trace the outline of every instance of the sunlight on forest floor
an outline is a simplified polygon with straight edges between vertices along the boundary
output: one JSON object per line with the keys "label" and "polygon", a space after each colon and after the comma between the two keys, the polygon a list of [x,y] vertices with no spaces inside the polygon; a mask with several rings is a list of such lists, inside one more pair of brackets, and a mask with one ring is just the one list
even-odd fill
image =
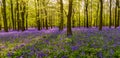
{"label": "sunlight on forest floor", "polygon": [[115,29],[113,28],[110,29],[106,27],[104,27],[102,31],[100,31],[96,28],[86,28],[80,27],[82,28],[74,28],[72,29],[73,33],[73,36],[69,38],[66,35],[66,29],[62,30],[64,31],[59,31],[58,28],[53,28],[53,29],[37,31],[37,30],[33,28],[28,30],[24,32],[11,31],[7,33],[1,31],[0,36],[0,58],[8,57],[19,58],[19,57],[26,58],[59,58],[78,58],[82,57],[93,58],[102,57],[106,58],[113,57],[119,57],[120,55],[120,35],[120,28]]}

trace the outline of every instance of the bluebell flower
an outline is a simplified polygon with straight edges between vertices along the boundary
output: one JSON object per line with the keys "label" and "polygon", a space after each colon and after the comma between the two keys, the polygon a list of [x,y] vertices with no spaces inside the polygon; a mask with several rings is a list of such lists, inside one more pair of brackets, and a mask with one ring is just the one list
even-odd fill
{"label": "bluebell flower", "polygon": [[42,52],[40,52],[39,54],[38,52],[38,57],[45,57],[47,55]]}
{"label": "bluebell flower", "polygon": [[110,54],[113,55],[114,54],[114,50],[112,49],[110,49]]}
{"label": "bluebell flower", "polygon": [[69,58],[67,56],[63,56],[60,58]]}
{"label": "bluebell flower", "polygon": [[11,55],[11,53],[7,53],[7,56],[10,57]]}
{"label": "bluebell flower", "polygon": [[76,46],[71,46],[72,51],[74,51],[78,49],[80,47]]}
{"label": "bluebell flower", "polygon": [[103,58],[103,53],[101,51],[97,53],[97,57],[99,58]]}

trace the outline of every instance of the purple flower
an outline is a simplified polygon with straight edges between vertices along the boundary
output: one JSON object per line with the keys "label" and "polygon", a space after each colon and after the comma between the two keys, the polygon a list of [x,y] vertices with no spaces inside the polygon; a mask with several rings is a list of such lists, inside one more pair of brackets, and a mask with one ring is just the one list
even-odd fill
{"label": "purple flower", "polygon": [[80,53],[83,55],[85,55],[85,52],[83,51]]}
{"label": "purple flower", "polygon": [[15,54],[11,52],[12,53],[8,52],[7,55],[8,57],[12,57],[11,56]]}
{"label": "purple flower", "polygon": [[47,55],[42,52],[40,52],[39,54],[38,52],[38,57],[45,57]]}
{"label": "purple flower", "polygon": [[113,55],[114,54],[114,50],[112,49],[110,49],[110,54]]}
{"label": "purple flower", "polygon": [[103,58],[103,56],[102,52],[98,52],[97,55],[98,58]]}
{"label": "purple flower", "polygon": [[63,56],[60,58],[69,58],[67,56]]}
{"label": "purple flower", "polygon": [[10,57],[11,55],[11,53],[7,53],[7,56]]}
{"label": "purple flower", "polygon": [[35,48],[33,47],[30,48],[31,51],[35,51]]}
{"label": "purple flower", "polygon": [[78,49],[80,47],[76,46],[71,46],[72,51],[74,51]]}

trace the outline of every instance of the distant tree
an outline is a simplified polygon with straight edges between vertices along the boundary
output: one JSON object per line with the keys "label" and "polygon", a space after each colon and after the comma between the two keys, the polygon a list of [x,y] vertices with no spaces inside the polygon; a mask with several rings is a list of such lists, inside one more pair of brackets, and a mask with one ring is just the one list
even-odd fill
{"label": "distant tree", "polygon": [[112,0],[110,0],[110,8],[109,6],[110,13],[110,17],[109,24],[109,28],[111,28],[112,21],[111,23],[112,20],[110,19],[112,19],[111,15],[112,17],[111,8],[112,4],[111,6]]}
{"label": "distant tree", "polygon": [[[2,28],[2,15],[0,15],[0,31]],[[2,13],[2,7],[0,7],[0,11],[1,9],[0,13]],[[0,4],[1,5],[2,5],[1,1]]]}
{"label": "distant tree", "polygon": [[41,30],[41,27],[40,22],[41,24],[40,19],[40,8],[39,10],[40,4],[40,0],[37,0],[37,22],[38,30]]}
{"label": "distant tree", "polygon": [[97,13],[96,17],[95,26],[97,27],[98,26],[99,14],[99,7],[100,9],[99,4],[98,2],[97,7],[97,12],[95,13]]}
{"label": "distant tree", "polygon": [[118,1],[117,7],[118,5],[118,25],[119,27],[120,17],[120,0],[116,0]]}
{"label": "distant tree", "polygon": [[115,28],[117,28],[117,0],[116,0],[115,11]]}
{"label": "distant tree", "polygon": [[91,0],[91,15],[90,26],[92,26],[92,23],[93,19],[92,21],[93,17],[92,18],[93,14],[93,12],[92,14],[93,10],[93,6],[92,3],[93,5],[93,0]]}
{"label": "distant tree", "polygon": [[0,30],[2,29],[2,25],[1,18],[1,14],[0,16]]}
{"label": "distant tree", "polygon": [[25,14],[26,8],[26,4],[23,0],[21,3],[21,13],[22,23],[21,21],[22,25],[21,28],[23,32],[25,29]]}
{"label": "distant tree", "polygon": [[[14,24],[15,30],[17,30],[17,7],[14,7],[14,22],[15,26]],[[15,5],[16,5],[16,4],[15,3]]]}
{"label": "distant tree", "polygon": [[[78,27],[82,26],[81,23],[81,11],[79,10],[78,13]],[[79,8],[81,7],[80,1],[77,2],[79,2],[78,7]]]}
{"label": "distant tree", "polygon": [[21,22],[19,15],[20,17],[19,13],[20,15],[19,10],[19,0],[17,0],[16,3],[17,3],[16,7],[17,19],[17,30],[19,31],[21,28],[21,23],[20,20]]}
{"label": "distant tree", "polygon": [[47,21],[48,18],[47,17],[48,13],[47,15],[47,11],[48,10],[44,9],[45,15],[46,15],[45,22],[46,29],[48,30],[48,19]]}
{"label": "distant tree", "polygon": [[26,8],[26,30],[28,30],[28,3],[27,1]]}
{"label": "distant tree", "polygon": [[75,26],[75,19],[74,18],[75,12],[73,8],[72,17],[72,28],[76,27]]}
{"label": "distant tree", "polygon": [[116,29],[119,25],[119,17],[118,8],[119,2],[120,1],[116,0],[115,11],[115,27]]}
{"label": "distant tree", "polygon": [[11,13],[12,25],[14,31],[15,29],[15,24],[14,17],[14,13],[13,10],[14,12],[13,7],[14,9],[13,4],[13,0],[10,0],[11,8]]}
{"label": "distant tree", "polygon": [[99,26],[99,30],[102,30],[102,26],[103,14],[103,0],[100,0],[100,19]]}
{"label": "distant tree", "polygon": [[[84,28],[85,26],[86,28],[86,8],[84,4]],[[84,1],[85,4],[85,0]]]}
{"label": "distant tree", "polygon": [[6,12],[6,0],[2,0],[3,8],[2,9],[3,13],[3,17],[4,27],[4,31],[7,32],[8,32],[8,25]]}
{"label": "distant tree", "polygon": [[89,24],[88,17],[88,0],[85,0],[85,4],[86,10],[85,9],[86,13],[85,11],[86,15],[86,27],[89,28]]}
{"label": "distant tree", "polygon": [[[44,10],[45,18],[45,26],[48,31],[48,15],[47,8],[42,9]],[[49,1],[48,2],[44,1],[42,2],[44,3],[42,3],[44,7],[46,7]]]}
{"label": "distant tree", "polygon": [[67,19],[67,36],[73,35],[72,34],[71,26],[71,22],[72,10],[72,5],[73,7],[72,3],[73,5],[73,0],[69,0],[69,6]]}
{"label": "distant tree", "polygon": [[80,18],[80,12],[79,10],[79,14],[78,23],[78,27],[80,27],[80,21],[81,23]]}
{"label": "distant tree", "polygon": [[60,0],[60,28],[59,29],[60,31],[63,30],[64,19],[63,8],[63,0]]}

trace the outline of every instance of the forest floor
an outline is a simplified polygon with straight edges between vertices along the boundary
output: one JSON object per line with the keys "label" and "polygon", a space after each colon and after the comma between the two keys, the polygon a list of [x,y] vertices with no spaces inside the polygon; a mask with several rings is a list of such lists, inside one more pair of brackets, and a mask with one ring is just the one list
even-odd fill
{"label": "forest floor", "polygon": [[103,58],[116,57],[120,57],[120,28],[115,29],[113,28],[109,29],[108,27],[104,27],[102,31],[99,31],[98,28],[86,28],[80,27],[82,28],[72,28],[73,34],[74,35],[68,38],[66,35],[66,27],[63,31],[59,31],[58,28],[53,28],[53,29],[37,31],[36,29],[32,28],[29,29],[29,30],[22,32],[21,30],[20,32],[16,31],[11,31],[7,33],[2,31],[0,33],[0,58],[10,57],[15,58],[21,58],[19,57],[26,58],[81,58],[79,57],[86,58],[98,58],[105,57]]}

